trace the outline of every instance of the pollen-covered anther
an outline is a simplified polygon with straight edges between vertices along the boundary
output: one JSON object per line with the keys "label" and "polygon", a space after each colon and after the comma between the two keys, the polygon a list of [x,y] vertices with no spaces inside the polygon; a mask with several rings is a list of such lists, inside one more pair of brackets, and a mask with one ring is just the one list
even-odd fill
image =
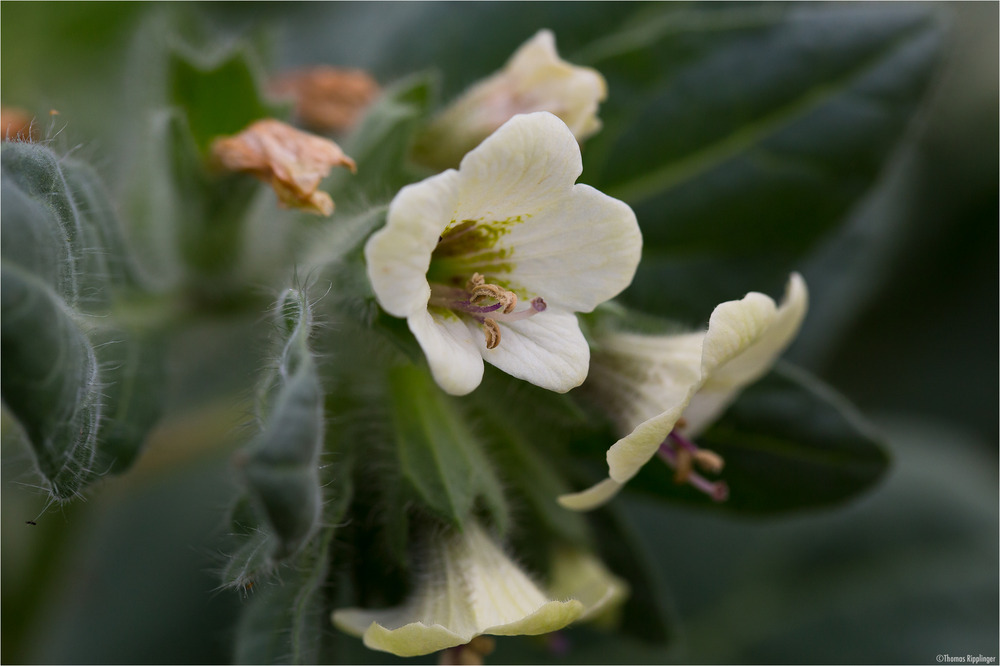
{"label": "pollen-covered anther", "polygon": [[476,289],[476,288],[485,284],[485,279],[483,275],[477,272],[476,271],[469,279],[466,284],[466,290],[470,292]]}
{"label": "pollen-covered anther", "polygon": [[676,451],[674,481],[679,484],[683,484],[687,482],[693,470],[693,465],[694,457],[690,451],[682,448]]}
{"label": "pollen-covered anther", "polygon": [[496,301],[502,305],[505,312],[510,312],[517,305],[517,297],[514,293],[496,285],[487,283],[476,285],[471,291],[469,302],[478,305],[484,301],[491,299]]}
{"label": "pollen-covered anther", "polygon": [[700,468],[708,472],[717,473],[721,472],[724,466],[724,459],[719,455],[713,451],[706,449],[698,449],[693,455],[694,460]]}
{"label": "pollen-covered anther", "polygon": [[499,326],[495,320],[490,318],[485,318],[482,324],[486,339],[486,345],[487,349],[495,349],[500,343],[501,335]]}

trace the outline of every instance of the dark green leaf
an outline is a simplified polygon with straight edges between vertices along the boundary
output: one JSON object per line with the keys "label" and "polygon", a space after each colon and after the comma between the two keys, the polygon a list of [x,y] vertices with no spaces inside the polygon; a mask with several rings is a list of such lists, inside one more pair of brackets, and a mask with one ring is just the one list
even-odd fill
{"label": "dark green leaf", "polygon": [[[721,455],[727,463],[721,475],[730,488],[729,500],[715,506],[727,511],[756,514],[770,514],[841,503],[869,489],[881,479],[889,464],[889,459],[877,436],[849,403],[813,377],[788,365],[782,365],[763,379],[747,388],[721,419],[698,439],[698,444]],[[653,459],[626,488],[652,493],[665,498],[710,504],[709,500],[689,487],[674,485],[672,469]]]}
{"label": "dark green leaf", "polygon": [[577,56],[607,76],[610,95],[601,112],[605,128],[586,144],[586,181],[634,206],[644,233],[644,259],[629,300],[636,305],[698,318],[718,302],[741,295],[749,288],[767,291],[777,287],[804,254],[840,222],[876,178],[926,90],[941,47],[943,28],[936,7],[911,5],[710,4],[645,6],[627,27],[589,46]]}
{"label": "dark green leaf", "polygon": [[531,529],[523,530],[528,542],[518,546],[519,555],[525,556],[533,549],[536,563],[539,567],[547,566],[549,542],[534,538],[535,530],[543,530],[579,546],[589,546],[592,538],[583,515],[560,507],[555,498],[572,490],[560,472],[558,461],[572,439],[590,432],[596,425],[570,397],[538,388],[488,366],[481,387],[468,397],[475,407],[470,412],[473,422],[477,424],[476,435],[485,443],[513,506],[518,508],[518,518],[522,528],[529,524]]}
{"label": "dark green leaf", "polygon": [[2,395],[4,401],[21,423],[30,442],[38,467],[48,489],[55,498],[64,500],[76,496],[91,476],[95,450],[95,440],[101,413],[101,389],[94,351],[86,337],[70,316],[61,300],[43,282],[5,261],[2,266],[2,327]]}
{"label": "dark green leaf", "polygon": [[507,513],[500,484],[477,439],[454,402],[439,389],[425,369],[412,365],[404,365],[390,370],[391,413],[395,432],[399,464],[405,479],[425,505],[443,519],[460,526],[468,519],[479,501],[483,502],[502,530],[506,527]]}
{"label": "dark green leaf", "polygon": [[676,631],[668,590],[658,571],[653,559],[624,512],[614,505],[605,507],[594,514],[593,521],[600,553],[609,568],[629,582],[630,595],[624,607],[621,622],[621,630],[626,634],[648,642],[665,643],[675,638]]}

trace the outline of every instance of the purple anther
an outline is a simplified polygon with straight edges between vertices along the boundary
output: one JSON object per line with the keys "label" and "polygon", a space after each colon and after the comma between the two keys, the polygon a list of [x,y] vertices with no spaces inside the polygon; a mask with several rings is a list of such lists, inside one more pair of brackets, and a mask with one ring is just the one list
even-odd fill
{"label": "purple anther", "polygon": [[540,297],[534,297],[530,302],[532,308],[537,312],[541,312],[546,310],[547,306],[546,302]]}

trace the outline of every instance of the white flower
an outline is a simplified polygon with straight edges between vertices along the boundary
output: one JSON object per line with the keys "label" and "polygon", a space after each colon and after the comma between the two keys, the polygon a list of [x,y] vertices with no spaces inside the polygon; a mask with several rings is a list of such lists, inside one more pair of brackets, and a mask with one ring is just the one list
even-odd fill
{"label": "white flower", "polygon": [[414,153],[418,160],[433,167],[444,168],[455,166],[463,156],[514,115],[539,111],[549,111],[564,121],[579,142],[600,130],[601,122],[596,116],[599,103],[607,97],[607,85],[601,74],[594,69],[575,66],[561,59],[556,50],[554,34],[548,30],[541,30],[515,52],[502,70],[476,84],[435,118],[418,140]]}
{"label": "white flower", "polygon": [[597,345],[587,386],[611,411],[623,436],[608,451],[609,478],[584,491],[559,497],[562,506],[583,511],[606,502],[656,454],[677,470],[677,481],[687,482],[716,499],[723,500],[729,492],[723,482],[710,482],[692,469],[696,466],[713,473],[722,470],[722,458],[690,442],[723,412],[743,388],[765,374],[797,333],[807,309],[807,287],[799,274],[791,274],[782,304],[778,307],[770,297],[753,291],[740,300],[723,303],[713,310],[707,331],[673,335],[645,335],[608,330],[595,332]]}
{"label": "white flower", "polygon": [[583,170],[579,147],[564,122],[545,112],[514,117],[463,159],[459,170],[448,170],[402,189],[390,204],[386,226],[372,236],[365,248],[368,274],[379,304],[392,316],[404,317],[426,355],[435,381],[454,396],[469,393],[481,383],[484,359],[509,374],[553,391],[566,392],[584,381],[589,367],[589,348],[573,312],[587,312],[619,293],[631,282],[641,254],[641,237],[634,213],[627,205],[584,184],[574,184]]}
{"label": "white flower", "polygon": [[364,644],[371,649],[385,651],[401,656],[417,656],[468,643],[479,635],[536,635],[558,630],[579,618],[587,609],[580,600],[559,601],[551,599],[515,564],[503,552],[481,527],[474,523],[466,526],[465,532],[451,534],[429,548],[423,574],[410,598],[401,606],[383,610],[343,609],[333,612],[333,623],[343,631],[363,637]]}

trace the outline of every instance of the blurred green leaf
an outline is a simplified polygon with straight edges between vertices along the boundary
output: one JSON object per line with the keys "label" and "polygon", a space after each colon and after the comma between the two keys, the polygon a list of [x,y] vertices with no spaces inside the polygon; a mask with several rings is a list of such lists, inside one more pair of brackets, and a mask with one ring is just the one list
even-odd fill
{"label": "blurred green leaf", "polygon": [[[873,429],[847,401],[806,372],[789,365],[780,365],[774,371],[746,389],[720,420],[697,439],[699,446],[715,451],[725,459],[726,465],[721,476],[730,487],[729,500],[713,506],[725,511],[754,514],[770,514],[843,502],[869,489],[882,478],[889,465],[889,458]],[[666,498],[709,505],[710,500],[689,486],[679,486],[673,482],[673,470],[654,459],[626,487]]]}
{"label": "blurred green leaf", "polygon": [[394,425],[399,464],[406,480],[425,505],[443,519],[460,527],[481,500],[502,531],[506,528],[507,512],[500,484],[477,439],[463,418],[458,406],[439,389],[426,370],[414,365],[401,365],[390,371],[392,421]]}
{"label": "blurred green leaf", "polygon": [[410,76],[386,89],[365,115],[361,125],[345,141],[343,150],[356,161],[358,168],[356,176],[339,169],[331,175],[330,188],[336,201],[386,201],[403,186],[418,179],[422,172],[408,162],[408,156],[415,133],[427,115],[433,93],[433,79],[429,74]]}
{"label": "blurred green leaf", "polygon": [[601,111],[605,128],[586,144],[584,180],[634,206],[644,233],[644,255],[635,284],[625,297],[635,305],[697,319],[717,303],[740,295],[748,289],[774,290],[810,249],[840,222],[874,181],[925,94],[941,50],[944,28],[938,9],[930,5],[704,4],[690,5],[646,5],[624,27],[587,47],[576,57],[601,71],[609,81],[609,97]]}
{"label": "blurred green leaf", "polygon": [[549,543],[533,537],[540,531],[544,531],[584,548],[592,545],[593,537],[583,515],[563,508],[556,501],[557,496],[572,491],[561,473],[560,461],[573,437],[584,437],[601,427],[569,397],[530,385],[488,365],[481,387],[468,396],[470,422],[476,424],[475,431],[495,464],[522,530],[516,552],[542,571],[549,564]]}
{"label": "blurred green leaf", "polygon": [[102,416],[97,443],[97,458],[95,466],[99,469],[117,473],[126,470],[137,458],[150,431],[163,413],[167,387],[167,346],[163,334],[136,327],[125,325],[93,332],[90,337],[101,369],[103,403]]}
{"label": "blurred green leaf", "polygon": [[670,604],[670,594],[655,565],[655,561],[640,539],[635,527],[624,512],[615,506],[608,506],[595,514],[593,520],[601,556],[609,567],[629,583],[630,593],[623,610],[621,622],[622,633],[651,643],[666,643],[676,638],[675,620]]}
{"label": "blurred green leaf", "polygon": [[205,56],[192,53],[185,48],[175,47],[171,52],[168,67],[169,101],[183,110],[197,147],[205,155],[215,137],[238,133],[255,120],[286,115],[276,106],[268,104],[261,95],[258,83],[262,75],[247,49],[238,47],[222,53]]}
{"label": "blurred green leaf", "polygon": [[18,267],[2,262],[0,311],[2,355],[2,396],[5,403],[18,419],[27,434],[40,473],[53,497],[64,500],[74,497],[92,477],[95,442],[101,411],[101,388],[94,351],[87,338],[70,316],[61,300],[44,284]]}

